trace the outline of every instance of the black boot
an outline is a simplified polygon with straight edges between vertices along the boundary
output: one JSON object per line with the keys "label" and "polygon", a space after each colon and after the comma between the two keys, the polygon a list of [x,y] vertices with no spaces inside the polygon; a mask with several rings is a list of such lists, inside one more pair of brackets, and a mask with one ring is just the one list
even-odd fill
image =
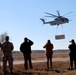
{"label": "black boot", "polygon": [[12,68],[11,70],[10,68],[10,73],[13,74]]}
{"label": "black boot", "polygon": [[3,70],[4,75],[5,75],[9,72],[7,70]]}

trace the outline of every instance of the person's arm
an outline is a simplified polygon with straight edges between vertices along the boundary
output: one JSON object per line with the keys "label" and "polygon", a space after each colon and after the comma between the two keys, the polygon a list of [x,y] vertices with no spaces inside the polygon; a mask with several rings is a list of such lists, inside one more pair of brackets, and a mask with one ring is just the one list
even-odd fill
{"label": "person's arm", "polygon": [[0,42],[0,46],[1,48],[1,44]]}
{"label": "person's arm", "polygon": [[31,44],[29,45],[33,45],[34,44],[32,40],[31,42],[31,40],[27,38],[27,41]]}
{"label": "person's arm", "polygon": [[20,50],[23,54],[24,51],[23,42],[20,46]]}
{"label": "person's arm", "polygon": [[52,43],[52,48],[53,50],[54,46]]}
{"label": "person's arm", "polygon": [[15,49],[14,48],[14,46],[12,42],[11,44],[11,50]]}
{"label": "person's arm", "polygon": [[43,48],[46,48],[46,45],[44,45]]}

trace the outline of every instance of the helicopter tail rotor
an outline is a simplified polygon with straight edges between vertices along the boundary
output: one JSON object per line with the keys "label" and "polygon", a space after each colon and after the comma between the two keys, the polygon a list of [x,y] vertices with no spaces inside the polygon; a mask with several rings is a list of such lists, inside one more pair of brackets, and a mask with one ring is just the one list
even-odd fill
{"label": "helicopter tail rotor", "polygon": [[73,19],[69,20],[69,21],[73,21],[71,20]]}
{"label": "helicopter tail rotor", "polygon": [[41,18],[40,19],[43,23],[44,24],[45,24],[45,20]]}

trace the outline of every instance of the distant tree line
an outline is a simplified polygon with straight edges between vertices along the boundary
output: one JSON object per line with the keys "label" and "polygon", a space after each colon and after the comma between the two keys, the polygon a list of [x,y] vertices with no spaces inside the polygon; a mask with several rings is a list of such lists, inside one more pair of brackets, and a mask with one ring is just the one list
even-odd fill
{"label": "distant tree line", "polygon": [[0,36],[0,43],[4,42],[5,38],[7,35],[6,31],[4,34],[3,32]]}

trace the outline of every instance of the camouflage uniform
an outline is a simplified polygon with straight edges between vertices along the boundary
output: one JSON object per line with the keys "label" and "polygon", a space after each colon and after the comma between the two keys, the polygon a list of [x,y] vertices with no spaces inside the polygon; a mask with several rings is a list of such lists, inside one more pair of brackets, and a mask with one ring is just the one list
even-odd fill
{"label": "camouflage uniform", "polygon": [[13,47],[14,49],[13,43],[9,42],[10,41],[5,41],[1,46],[1,48],[3,52],[4,56],[3,57],[3,71],[6,71],[7,62],[8,60],[9,67],[11,72],[12,72],[13,66],[13,60],[12,53]]}

